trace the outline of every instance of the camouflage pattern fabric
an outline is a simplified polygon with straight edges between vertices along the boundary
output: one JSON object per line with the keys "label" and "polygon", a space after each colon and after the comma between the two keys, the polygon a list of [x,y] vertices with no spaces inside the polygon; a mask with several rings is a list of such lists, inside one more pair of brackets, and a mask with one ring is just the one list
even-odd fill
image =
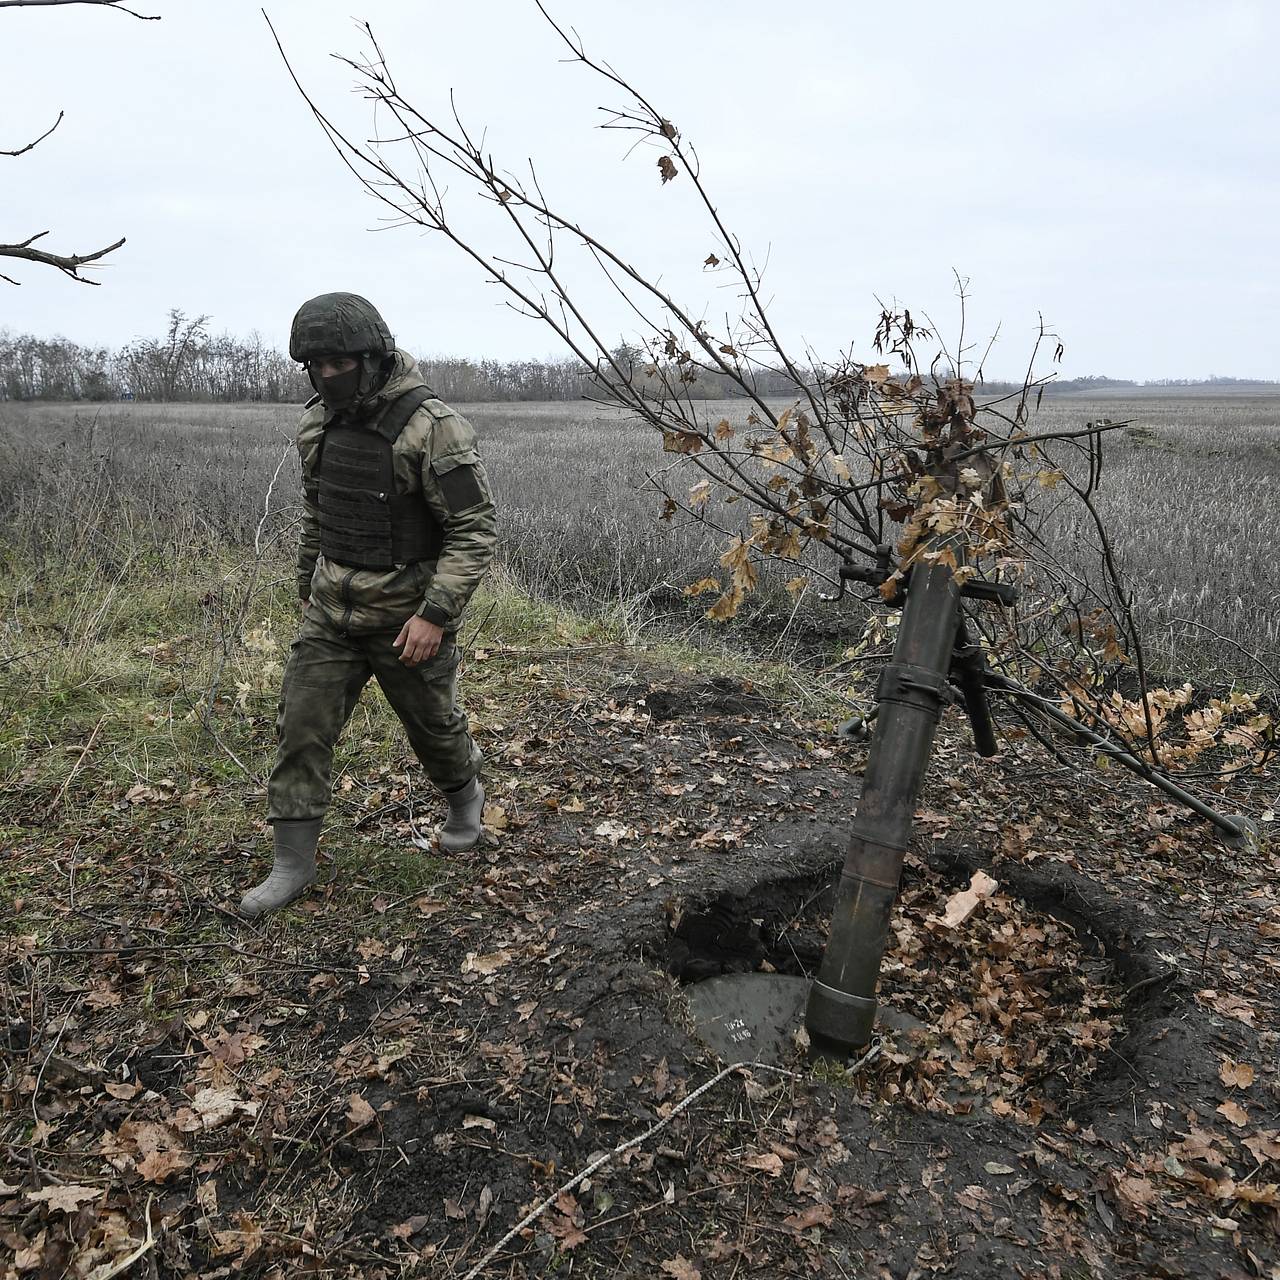
{"label": "camouflage pattern fabric", "polygon": [[370,676],[374,677],[407,731],[411,746],[433,784],[444,792],[460,789],[478,774],[482,760],[456,696],[456,672],[459,655],[451,636],[446,636],[437,655],[413,668],[404,666],[392,644],[399,628],[342,635],[324,615],[312,607],[307,610],[286,667],[277,721],[279,754],[268,783],[268,821],[321,819],[329,804],[334,746]]}
{"label": "camouflage pattern fabric", "polygon": [[[406,425],[393,449],[393,468],[399,493],[420,493],[443,532],[443,547],[438,559],[388,570],[353,569],[331,562],[321,555],[315,471],[324,429],[336,416],[320,402],[306,408],[296,438],[302,462],[304,515],[298,562],[298,592],[338,630],[354,635],[399,628],[414,612],[452,633],[459,626],[467,602],[488,568],[496,540],[496,517],[490,489],[471,425],[437,398],[428,399]],[[353,410],[342,410],[344,420],[373,419],[388,403],[413,387],[425,385],[411,356],[399,350],[386,383]]]}
{"label": "camouflage pattern fabric", "polygon": [[384,356],[394,350],[392,335],[380,313],[368,300],[359,295],[345,292],[336,292],[317,296],[304,303],[295,315],[291,327],[289,346],[290,357],[301,364],[321,356],[366,353]]}

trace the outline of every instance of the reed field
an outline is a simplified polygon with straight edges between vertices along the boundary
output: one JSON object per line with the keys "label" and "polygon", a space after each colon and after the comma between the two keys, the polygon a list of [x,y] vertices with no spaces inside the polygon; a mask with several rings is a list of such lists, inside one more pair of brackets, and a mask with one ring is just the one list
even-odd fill
{"label": "reed field", "polygon": [[[85,628],[103,611],[102,598],[154,593],[157,582],[197,584],[252,573],[255,592],[290,593],[298,466],[290,443],[297,410],[287,406],[0,403],[0,463],[5,473],[0,550],[6,561],[0,645],[13,653],[20,621],[65,590],[69,626]],[[1147,396],[1045,399],[1033,430],[1079,425],[1102,416],[1135,424],[1107,436],[1100,503],[1163,674],[1247,681],[1256,673],[1246,652],[1273,666],[1280,651],[1280,583],[1272,550],[1280,536],[1280,397]],[[501,548],[495,576],[531,596],[611,620],[633,636],[649,630],[712,632],[748,649],[788,645],[828,654],[862,629],[858,605],[824,603],[810,590],[796,606],[780,586],[788,572],[765,576],[760,594],[727,631],[700,622],[701,607],[681,594],[686,584],[715,571],[723,539],[680,517],[666,525],[657,519],[661,499],[646,478],[674,465],[653,431],[589,401],[459,405],[475,425],[500,506]],[[708,415],[746,418],[741,402],[707,402]]]}
{"label": "reed field", "polygon": [[[104,1277],[139,1259],[137,1213],[168,1274],[292,1274],[306,1269],[347,1274],[454,1274],[500,1231],[660,1099],[708,1069],[683,1026],[683,994],[659,947],[695,956],[675,922],[695,918],[717,949],[764,909],[786,923],[762,969],[780,970],[847,834],[866,748],[836,737],[837,724],[868,704],[877,669],[859,647],[866,605],[789,596],[782,565],[729,624],[711,624],[683,587],[718,570],[723,535],[657,517],[662,503],[645,479],[676,462],[651,432],[590,403],[466,404],[501,505],[501,555],[464,624],[461,698],[485,761],[486,837],[473,855],[445,857],[430,842],[443,808],[377,688],[365,690],[337,747],[317,885],[295,906],[255,925],[233,907],[267,867],[266,781],[274,759],[280,682],[299,614],[294,573],[298,478],[290,407],[7,403],[0,405],[0,942],[7,959],[8,1095],[0,1142],[43,1183],[17,1225],[70,1276],[38,1196],[94,1196],[57,1220]],[[857,1079],[868,1059],[777,1088],[772,1146],[825,1131],[850,1191],[882,1178],[882,1143],[932,1152],[950,1118],[924,1080],[987,1081],[1001,1092],[967,1098],[957,1185],[970,1186],[1040,1133],[1055,1144],[1055,1179],[1094,1189],[1105,1167],[1154,1169],[1137,1205],[1176,1203],[1159,1221],[1194,1231],[1198,1275],[1210,1227],[1234,1201],[1170,1174],[1166,1130],[1136,1165],[1133,1115],[1207,1114],[1226,1069],[1271,1062],[1267,941],[1276,912],[1274,839],[1228,854],[1200,823],[1179,822],[1138,779],[1005,731],[997,758],[981,761],[956,708],[941,724],[887,980],[917,983],[924,1017],[958,1016],[974,1058],[885,1054],[888,1086]],[[1277,399],[1051,401],[1037,428],[1133,417],[1108,438],[1101,501],[1147,628],[1158,676],[1276,692],[1278,584],[1272,565],[1280,443]],[[754,1111],[734,1099],[687,1110],[684,1165],[726,1160],[715,1194],[743,1181],[743,1153],[765,1144]],[[610,1170],[610,1201],[591,1204],[590,1231],[669,1203],[637,1164]],[[973,872],[948,852],[998,862],[1001,890],[961,934],[931,932]],[[680,1238],[763,1212],[754,1182],[736,1203],[680,1192]],[[1208,793],[1215,806],[1274,819],[1274,776],[1241,772]],[[781,1188],[769,1239],[799,1238],[795,1182],[761,1166],[759,1186]],[[1041,1074],[1081,1090],[1014,1124],[1008,1115]],[[995,1039],[994,1027],[1060,1028],[1051,1067],[1044,1041]],[[1264,1081],[1226,1120],[1265,1126]],[[1079,530],[1060,517],[1050,535],[1068,560]],[[388,1253],[414,1235],[432,1271]],[[562,1266],[518,1242],[542,1275]],[[705,406],[741,423],[743,403]],[[495,1135],[469,1145],[475,1119]]]}

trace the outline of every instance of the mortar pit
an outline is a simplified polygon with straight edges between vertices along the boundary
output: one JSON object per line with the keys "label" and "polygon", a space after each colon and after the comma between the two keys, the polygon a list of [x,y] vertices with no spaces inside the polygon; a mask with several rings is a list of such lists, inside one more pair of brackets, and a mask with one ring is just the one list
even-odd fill
{"label": "mortar pit", "polygon": [[[963,1115],[979,1107],[1032,1124],[1076,1108],[1093,1084],[1123,1067],[1115,1047],[1127,1036],[1124,974],[1131,974],[1137,960],[1108,946],[1078,911],[1046,909],[1043,886],[1030,892],[1016,869],[992,868],[998,887],[960,924],[950,929],[942,921],[949,900],[969,884],[969,863],[929,864],[909,853],[894,911],[877,994],[880,1010],[871,1055],[857,1070],[859,1085],[885,1102],[905,1101],[933,1111]],[[742,892],[724,892],[686,907],[668,924],[666,966],[686,989],[694,1025],[719,1056],[804,1065],[803,1003],[828,939],[838,868],[804,879],[764,881]]]}

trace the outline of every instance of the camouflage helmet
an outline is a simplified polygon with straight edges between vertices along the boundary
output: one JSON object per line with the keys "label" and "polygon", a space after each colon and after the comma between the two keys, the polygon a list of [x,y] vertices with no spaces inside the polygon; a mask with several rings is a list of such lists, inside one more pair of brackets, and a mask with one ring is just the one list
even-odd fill
{"label": "camouflage helmet", "polygon": [[300,363],[325,355],[355,355],[366,353],[384,357],[394,352],[394,340],[385,322],[375,307],[366,299],[353,293],[335,292],[320,295],[309,300],[300,307],[292,322],[289,345],[290,358]]}

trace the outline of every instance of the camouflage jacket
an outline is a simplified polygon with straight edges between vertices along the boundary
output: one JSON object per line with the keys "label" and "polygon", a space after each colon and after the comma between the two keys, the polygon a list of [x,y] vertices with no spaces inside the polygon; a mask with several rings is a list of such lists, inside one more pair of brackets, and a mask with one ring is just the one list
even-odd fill
{"label": "camouflage jacket", "polygon": [[[304,512],[298,558],[298,594],[341,630],[359,633],[398,628],[415,613],[451,632],[458,628],[466,604],[488,568],[496,541],[494,506],[471,424],[438,399],[430,398],[414,413],[393,447],[393,466],[399,493],[420,492],[444,536],[438,559],[386,570],[354,569],[328,561],[321,553],[315,472],[324,431],[334,416],[320,401],[310,403],[301,417],[296,442],[301,457]],[[413,387],[425,385],[412,356],[397,350],[393,372],[385,385],[356,409],[356,418],[372,418],[388,403]],[[459,465],[471,467],[484,501],[457,513],[450,510],[441,488],[440,477]]]}

